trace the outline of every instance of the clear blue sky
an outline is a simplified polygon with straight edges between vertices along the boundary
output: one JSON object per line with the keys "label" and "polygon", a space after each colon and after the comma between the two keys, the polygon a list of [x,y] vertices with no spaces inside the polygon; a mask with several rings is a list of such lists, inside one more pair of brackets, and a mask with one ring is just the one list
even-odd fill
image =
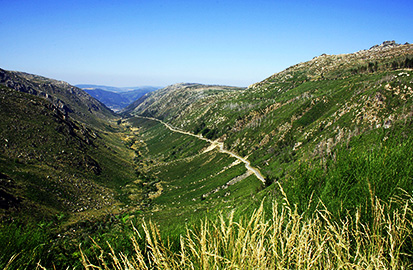
{"label": "clear blue sky", "polygon": [[303,62],[323,53],[332,54],[349,53],[368,48],[385,40],[395,40],[399,43],[413,42],[413,0],[407,0],[356,0],[343,1],[325,0],[302,1],[296,0],[283,1],[275,0],[213,0],[193,1],[155,0],[118,1],[70,0],[0,0],[0,67],[4,69],[23,71],[66,81],[72,84],[86,83],[122,86],[154,85],[163,86],[180,82],[192,82],[246,86],[259,81],[296,63]]}

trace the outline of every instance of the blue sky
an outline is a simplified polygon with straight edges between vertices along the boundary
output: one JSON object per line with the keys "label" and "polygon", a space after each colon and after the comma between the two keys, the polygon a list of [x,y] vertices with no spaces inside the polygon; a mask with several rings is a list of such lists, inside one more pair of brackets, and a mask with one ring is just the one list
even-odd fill
{"label": "blue sky", "polygon": [[312,1],[244,0],[163,1],[159,0],[113,1],[75,0],[71,1],[21,0],[0,0],[0,68],[27,72],[66,81],[72,84],[86,83],[119,86],[131,86],[150,85],[163,86],[180,82],[191,82],[245,86],[259,81],[294,64],[307,61],[323,53],[332,54],[349,53],[369,48],[386,40],[395,40],[400,43],[413,42],[413,1],[382,1],[378,0],[348,1]]}

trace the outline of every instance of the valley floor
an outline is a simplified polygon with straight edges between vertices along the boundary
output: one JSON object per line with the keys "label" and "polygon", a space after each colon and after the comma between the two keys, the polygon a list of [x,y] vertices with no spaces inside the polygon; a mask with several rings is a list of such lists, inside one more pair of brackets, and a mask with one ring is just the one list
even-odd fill
{"label": "valley floor", "polygon": [[173,132],[177,132],[182,134],[192,136],[204,141],[210,143],[210,146],[206,149],[203,151],[206,152],[210,151],[216,148],[218,148],[219,152],[224,153],[236,158],[236,159],[245,164],[246,169],[256,176],[264,185],[265,183],[265,179],[264,177],[258,169],[251,166],[251,164],[248,160],[231,151],[224,149],[224,144],[218,140],[218,139],[214,141],[207,138],[205,138],[200,134],[195,134],[175,128],[159,119],[149,117],[137,116],[135,117],[142,118],[143,118],[159,122],[166,126],[169,130]]}

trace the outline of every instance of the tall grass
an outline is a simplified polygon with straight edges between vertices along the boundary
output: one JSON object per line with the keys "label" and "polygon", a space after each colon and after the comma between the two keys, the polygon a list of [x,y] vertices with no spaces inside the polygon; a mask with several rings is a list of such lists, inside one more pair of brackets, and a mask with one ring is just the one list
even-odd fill
{"label": "tall grass", "polygon": [[[361,221],[361,211],[357,211],[352,217],[350,214],[337,221],[320,201],[312,212],[299,214],[295,206],[290,205],[286,197],[282,205],[274,201],[272,207],[272,214],[266,215],[263,204],[250,215],[235,220],[232,212],[213,220],[204,219],[200,226],[186,229],[186,233],[180,237],[179,249],[167,239],[162,239],[158,226],[151,222],[143,222],[143,235],[135,229],[135,234],[131,238],[134,248],[133,256],[125,256],[122,252],[113,250],[108,242],[111,252],[107,255],[102,247],[97,246],[100,253],[94,258],[88,258],[82,252],[82,262],[85,269],[409,269],[413,267],[412,249],[413,217],[412,207],[413,199],[409,194],[405,198],[392,199],[386,204],[375,197],[371,198],[373,222],[366,224]],[[145,246],[138,245],[144,239]]]}

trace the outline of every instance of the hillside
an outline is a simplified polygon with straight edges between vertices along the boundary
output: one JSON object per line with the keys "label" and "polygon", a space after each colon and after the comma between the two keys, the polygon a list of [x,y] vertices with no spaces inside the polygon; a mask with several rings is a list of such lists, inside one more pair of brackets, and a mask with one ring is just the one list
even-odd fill
{"label": "hillside", "polygon": [[[147,95],[126,108],[125,112],[134,115],[154,117],[164,121],[177,128],[223,142],[226,148],[248,158],[254,166],[258,168],[267,180],[267,184],[278,180],[286,190],[298,188],[293,179],[297,176],[297,169],[312,171],[320,164],[320,173],[333,166],[338,157],[351,150],[359,148],[360,154],[371,151],[380,152],[389,136],[393,136],[393,143],[405,143],[411,131],[413,105],[412,101],[412,82],[413,44],[400,45],[393,42],[386,42],[370,49],[344,55],[322,55],[311,60],[291,67],[245,89],[219,88],[188,84],[170,86]],[[399,187],[410,190],[410,166],[406,166],[406,173],[400,178],[399,183],[388,186],[391,191],[385,195],[385,186],[391,179],[375,181],[374,187],[384,192],[380,195],[388,198]],[[316,180],[309,189],[309,195],[318,188],[317,193],[330,200],[329,181],[321,177]],[[337,200],[343,199],[346,192],[338,194]],[[363,196],[368,196],[368,191],[364,190]],[[378,145],[373,151],[372,143]],[[291,190],[292,195],[300,190]]]}
{"label": "hillside", "polygon": [[117,119],[107,108],[79,89],[61,82],[23,73],[3,71],[0,99],[0,168],[1,242],[8,243],[1,248],[0,266],[4,266],[13,254],[19,254],[13,266],[32,268],[40,261],[42,266],[60,268],[75,267],[157,269],[262,268],[333,269],[350,267],[359,269],[411,267],[413,220],[412,200],[413,188],[413,45],[386,42],[369,49],[342,55],[322,55],[288,68],[246,88],[186,83],[175,84],[146,94],[122,110]]}
{"label": "hillside", "polygon": [[93,98],[82,90],[65,82],[51,79],[40,76],[22,72],[10,71],[0,69],[0,84],[9,88],[43,98],[55,105],[61,112],[74,118],[79,121],[95,125],[100,124],[102,119],[107,120],[114,119],[114,114],[105,105]]}
{"label": "hillside", "polygon": [[[411,105],[411,76],[413,45],[396,45],[390,43],[348,55],[322,55],[307,62],[298,64],[240,91],[227,91],[227,89],[206,89],[193,85],[175,85],[159,90],[129,106],[125,111],[132,114],[155,117],[182,129],[198,133],[208,131],[214,139],[220,138],[228,149],[233,149],[245,156],[250,155],[254,159],[260,159],[260,166],[271,161],[262,159],[266,153],[273,151],[284,142],[288,145],[289,151],[304,153],[307,146],[315,147],[329,144],[329,153],[332,146],[349,139],[357,133],[380,127],[390,127],[393,123],[410,117]],[[319,137],[324,134],[324,139]]]}
{"label": "hillside", "polygon": [[212,102],[223,97],[227,99],[235,96],[237,92],[241,92],[244,88],[215,85],[206,85],[191,83],[178,83],[150,93],[137,100],[125,108],[122,112],[128,114],[133,113],[141,115],[155,117],[161,119],[176,118],[180,115],[184,115],[190,113],[195,109],[194,106],[197,105],[199,109],[204,109],[208,107],[208,102]]}
{"label": "hillside", "polygon": [[114,123],[115,115],[106,107],[80,89],[63,82],[25,73],[1,70],[1,102],[0,114],[1,118],[0,139],[1,206],[0,218],[5,220],[17,218],[29,222],[29,218],[35,220],[49,219],[60,213],[64,215],[67,221],[79,219],[75,216],[88,216],[90,211],[96,212],[92,215],[99,216],[99,209],[111,208],[115,211],[120,207],[119,188],[129,182],[135,180],[131,150],[124,145],[122,130]]}
{"label": "hillside", "polygon": [[[64,213],[68,218],[72,214],[89,210],[94,210],[116,205],[118,200],[115,188],[134,179],[133,170],[127,152],[120,137],[108,129],[104,131],[97,128],[88,126],[67,116],[57,107],[46,100],[32,95],[1,86],[0,93],[0,112],[1,120],[0,137],[1,206],[0,219],[7,219],[15,217],[30,218],[40,220],[52,217],[58,213]],[[116,166],[122,166],[121,170]]]}

